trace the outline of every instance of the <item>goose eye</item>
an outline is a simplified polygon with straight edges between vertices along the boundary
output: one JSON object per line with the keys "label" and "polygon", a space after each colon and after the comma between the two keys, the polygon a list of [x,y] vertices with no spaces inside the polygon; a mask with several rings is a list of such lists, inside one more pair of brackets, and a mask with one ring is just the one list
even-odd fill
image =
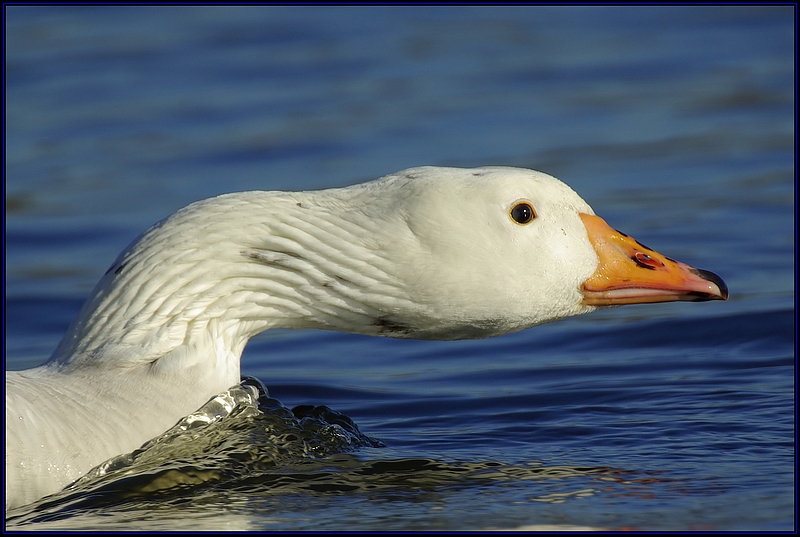
{"label": "goose eye", "polygon": [[527,202],[517,202],[511,209],[509,214],[513,221],[521,225],[529,224],[536,216],[533,207]]}

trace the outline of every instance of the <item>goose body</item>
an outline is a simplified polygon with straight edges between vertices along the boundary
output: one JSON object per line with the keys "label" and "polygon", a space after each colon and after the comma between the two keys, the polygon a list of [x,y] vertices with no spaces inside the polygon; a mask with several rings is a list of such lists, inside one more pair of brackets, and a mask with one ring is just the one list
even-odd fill
{"label": "goose body", "polygon": [[150,228],[118,257],[97,285],[47,364],[35,369],[6,372],[6,509],[22,505],[57,491],[111,457],[135,449],[240,380],[240,356],[249,338],[269,328],[315,328],[382,336],[422,339],[458,339],[496,336],[610,305],[677,300],[726,299],[728,290],[718,276],[666,258],[607,226],[577,194],[555,178],[533,170],[499,167],[469,169],[421,167],[350,187],[310,192],[240,192],[196,202]]}

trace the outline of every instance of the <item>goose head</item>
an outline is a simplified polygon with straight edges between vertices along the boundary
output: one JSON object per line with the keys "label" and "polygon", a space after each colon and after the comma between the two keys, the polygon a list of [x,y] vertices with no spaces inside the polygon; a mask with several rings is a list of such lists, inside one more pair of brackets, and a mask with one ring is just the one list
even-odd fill
{"label": "goose head", "polygon": [[385,179],[384,187],[406,194],[393,196],[393,208],[378,206],[369,221],[381,221],[380,214],[396,220],[383,244],[396,245],[394,273],[409,300],[410,312],[385,312],[384,334],[439,339],[475,338],[499,335],[609,306],[672,301],[701,301],[727,298],[727,287],[717,275],[667,258],[606,224],[581,197],[563,182],[538,171],[505,167],[490,167],[474,169],[415,168]]}

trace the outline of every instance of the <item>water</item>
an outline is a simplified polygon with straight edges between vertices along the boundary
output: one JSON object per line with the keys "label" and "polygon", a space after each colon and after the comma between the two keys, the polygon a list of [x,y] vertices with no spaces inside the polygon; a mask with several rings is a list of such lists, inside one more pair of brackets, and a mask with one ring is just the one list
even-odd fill
{"label": "water", "polygon": [[318,188],[356,183],[415,165],[514,165],[544,170],[572,185],[608,222],[671,257],[721,274],[732,292],[727,303],[649,305],[613,309],[491,340],[443,343],[387,340],[334,333],[271,331],[250,342],[243,359],[243,373],[263,379],[278,406],[325,405],[354,420],[361,432],[386,446],[345,448],[321,458],[297,457],[267,469],[257,465],[170,491],[92,496],[84,491],[17,514],[7,529],[368,530],[576,527],[699,530],[791,530],[795,523],[795,146],[794,7],[508,7],[504,8],[46,7],[8,6],[6,12],[6,368],[23,369],[45,361],[95,283],[121,249],[147,226],[194,200],[233,190]]}

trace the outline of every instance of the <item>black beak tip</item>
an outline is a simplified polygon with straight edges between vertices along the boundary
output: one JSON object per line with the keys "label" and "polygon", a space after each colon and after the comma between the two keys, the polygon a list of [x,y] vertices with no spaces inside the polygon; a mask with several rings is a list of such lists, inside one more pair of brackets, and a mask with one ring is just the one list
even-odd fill
{"label": "black beak tip", "polygon": [[727,300],[729,295],[728,288],[722,278],[716,274],[707,270],[697,269],[698,275],[707,280],[717,285],[720,291],[720,297],[709,295],[700,300]]}

